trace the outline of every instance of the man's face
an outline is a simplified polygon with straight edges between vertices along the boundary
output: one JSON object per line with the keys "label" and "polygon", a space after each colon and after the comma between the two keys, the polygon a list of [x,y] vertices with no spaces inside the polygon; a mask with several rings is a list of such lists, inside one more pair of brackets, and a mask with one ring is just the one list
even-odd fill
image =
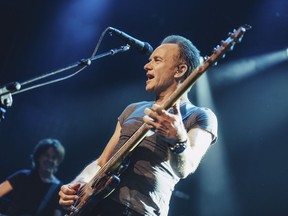
{"label": "man's face", "polygon": [[148,63],[143,67],[147,71],[146,75],[148,79],[146,82],[146,90],[154,93],[158,96],[164,95],[168,93],[172,93],[176,89],[177,85],[177,80],[175,79],[175,75],[177,72],[178,65],[180,64],[179,59],[179,48],[177,44],[163,44],[158,47],[155,50],[151,55]]}
{"label": "man's face", "polygon": [[58,159],[57,155],[55,151],[51,146],[46,152],[41,155],[40,154],[39,161],[39,169],[42,171],[51,172],[49,173],[54,173],[56,171],[58,164]]}

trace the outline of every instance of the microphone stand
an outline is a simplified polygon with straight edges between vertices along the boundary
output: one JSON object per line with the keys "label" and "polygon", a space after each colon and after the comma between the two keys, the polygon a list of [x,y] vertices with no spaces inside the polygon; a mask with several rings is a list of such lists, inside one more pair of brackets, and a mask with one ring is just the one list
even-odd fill
{"label": "microphone stand", "polygon": [[[111,49],[110,51],[100,54],[90,57],[92,58],[83,59],[71,65],[55,71],[34,78],[21,83],[17,82],[15,82],[9,83],[0,88],[0,123],[3,119],[4,121],[6,110],[4,109],[11,107],[13,102],[12,94],[13,95],[18,94],[27,91],[40,87],[47,85],[67,79],[77,74],[88,66],[90,66],[92,62],[92,61],[105,57],[105,56],[114,55],[118,53],[128,51],[130,48],[129,44],[124,46],[122,46],[119,48]],[[36,84],[36,85],[29,86],[24,88],[21,88],[24,86],[46,78],[66,71],[79,66],[83,66],[80,69],[75,72],[64,77],[62,77],[52,80]]]}

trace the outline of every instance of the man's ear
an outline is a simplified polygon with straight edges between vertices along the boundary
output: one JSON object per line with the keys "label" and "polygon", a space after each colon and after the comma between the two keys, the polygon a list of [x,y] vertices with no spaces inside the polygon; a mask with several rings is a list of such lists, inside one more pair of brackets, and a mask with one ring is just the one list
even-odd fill
{"label": "man's ear", "polygon": [[182,64],[178,66],[177,69],[176,73],[175,73],[174,77],[180,79],[183,77],[184,77],[184,76],[188,69],[188,66],[186,64]]}

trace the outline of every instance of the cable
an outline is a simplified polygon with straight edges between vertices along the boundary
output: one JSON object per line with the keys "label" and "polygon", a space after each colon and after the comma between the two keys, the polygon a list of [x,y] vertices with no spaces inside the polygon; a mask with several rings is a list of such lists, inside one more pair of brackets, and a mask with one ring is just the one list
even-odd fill
{"label": "cable", "polygon": [[[23,88],[19,90],[12,93],[13,95],[21,93],[26,91],[44,86],[61,81],[65,80],[74,76],[86,68],[86,67],[91,65],[91,58],[92,60],[94,56],[95,58],[96,53],[98,50],[103,38],[106,33],[110,28],[108,26],[102,33],[98,41],[90,58],[86,60],[81,60],[80,62],[62,69],[46,74],[43,75],[20,83],[21,87],[46,78],[60,73],[73,68],[82,64],[84,66],[75,72],[66,76],[53,80],[42,83],[25,88]],[[116,51],[112,50],[111,49],[110,53],[112,56],[115,52]],[[123,51],[129,50],[126,48],[122,48],[122,52]]]}

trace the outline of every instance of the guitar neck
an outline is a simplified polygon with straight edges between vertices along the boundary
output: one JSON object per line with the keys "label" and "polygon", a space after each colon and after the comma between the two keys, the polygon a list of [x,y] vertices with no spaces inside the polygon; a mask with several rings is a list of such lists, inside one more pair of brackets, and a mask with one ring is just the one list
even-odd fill
{"label": "guitar neck", "polygon": [[125,160],[130,154],[140,143],[145,137],[149,130],[146,123],[143,123],[139,129],[135,132],[134,133],[121,147],[108,161],[102,168],[101,171],[102,174],[113,173],[117,173],[118,169]]}

